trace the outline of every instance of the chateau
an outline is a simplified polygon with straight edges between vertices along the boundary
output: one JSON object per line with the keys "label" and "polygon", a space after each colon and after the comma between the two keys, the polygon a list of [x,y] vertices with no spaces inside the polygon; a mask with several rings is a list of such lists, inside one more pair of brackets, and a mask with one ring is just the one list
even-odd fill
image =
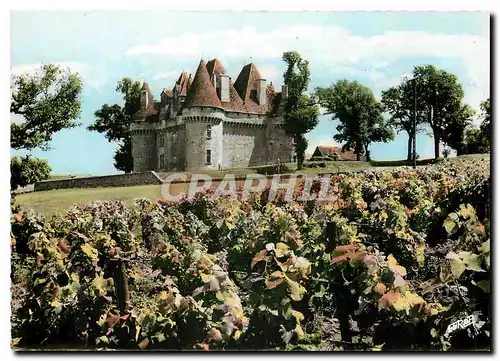
{"label": "chateau", "polygon": [[182,71],[172,90],[163,89],[159,102],[155,100],[147,83],[143,84],[140,109],[134,116],[130,129],[132,140],[133,172],[141,172],[150,170],[163,171],[209,169],[244,167],[282,162],[290,162],[294,160],[294,149],[293,138],[285,133],[283,116],[281,111],[283,102],[287,95],[287,88],[284,84],[281,92],[276,92],[272,84],[268,84],[254,64],[245,65],[234,82],[218,59],[214,59],[206,63],[201,59],[193,79],[190,74]]}

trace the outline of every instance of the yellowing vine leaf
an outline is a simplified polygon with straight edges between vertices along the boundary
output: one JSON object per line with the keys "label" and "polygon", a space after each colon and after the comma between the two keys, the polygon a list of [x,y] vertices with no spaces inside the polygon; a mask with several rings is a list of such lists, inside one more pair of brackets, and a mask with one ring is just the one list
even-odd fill
{"label": "yellowing vine leaf", "polygon": [[377,293],[381,294],[381,295],[385,293],[387,288],[386,287],[383,283],[379,282],[374,288],[374,291]]}
{"label": "yellowing vine leaf", "polygon": [[258,263],[264,260],[266,261],[271,257],[269,256],[268,255],[268,251],[265,249],[257,253],[252,260],[251,264],[251,268],[252,268]]}
{"label": "yellowing vine leaf", "polygon": [[463,218],[468,219],[475,216],[476,214],[475,209],[469,204],[466,205],[462,204],[461,203],[459,213]]}
{"label": "yellowing vine leaf", "polygon": [[299,323],[297,323],[295,328],[295,332],[299,341],[303,339],[304,337],[304,332],[302,328]]}
{"label": "yellowing vine leaf", "polygon": [[379,307],[382,308],[390,309],[391,307],[395,310],[399,312],[404,311],[408,313],[411,308],[417,305],[425,305],[425,301],[421,297],[414,293],[407,291],[403,294],[397,291],[392,290],[383,295],[379,300]]}
{"label": "yellowing vine leaf", "polygon": [[451,259],[450,260],[450,266],[452,274],[455,278],[459,278],[466,268],[465,264],[458,258],[453,258]]}
{"label": "yellowing vine leaf", "polygon": [[402,266],[400,266],[395,258],[391,255],[390,254],[387,258],[388,266],[396,275],[405,276],[406,274],[406,269]]}
{"label": "yellowing vine leaf", "polygon": [[305,279],[307,279],[308,275],[310,274],[311,268],[311,264],[306,258],[302,257],[297,257],[294,266],[299,272],[300,276]]}
{"label": "yellowing vine leaf", "polygon": [[285,274],[285,278],[291,298],[295,301],[300,301],[303,297],[306,292],[306,289],[297,282],[292,280],[288,277]]}
{"label": "yellowing vine leaf", "polygon": [[275,253],[277,258],[279,258],[287,255],[289,251],[289,247],[285,244],[281,242],[279,242],[276,244]]}
{"label": "yellowing vine leaf", "polygon": [[216,328],[211,328],[208,332],[207,337],[208,342],[212,341],[218,342],[224,339],[220,331]]}
{"label": "yellowing vine leaf", "polygon": [[445,229],[449,235],[452,235],[457,232],[459,228],[455,220],[450,217],[449,217],[447,218],[446,218],[443,224],[443,225]]}
{"label": "yellowing vine leaf", "polygon": [[100,296],[105,296],[108,291],[112,289],[114,284],[112,278],[105,279],[102,271],[100,274],[95,277],[92,283],[94,287],[95,291],[97,291]]}
{"label": "yellowing vine leaf", "polygon": [[85,243],[81,245],[81,247],[82,251],[90,258],[93,260],[97,260],[99,255],[98,250],[93,247],[90,244],[86,243]]}
{"label": "yellowing vine leaf", "polygon": [[265,282],[267,289],[272,289],[280,285],[284,280],[284,274],[280,271],[274,271],[269,277],[269,278],[265,280]]}

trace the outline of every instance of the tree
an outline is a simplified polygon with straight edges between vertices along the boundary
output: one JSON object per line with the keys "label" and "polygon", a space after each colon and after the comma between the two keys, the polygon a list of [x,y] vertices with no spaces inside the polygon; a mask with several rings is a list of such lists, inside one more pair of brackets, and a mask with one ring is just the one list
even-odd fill
{"label": "tree", "polygon": [[95,122],[86,129],[92,131],[96,131],[105,135],[106,139],[110,142],[117,141],[119,145],[114,156],[114,165],[116,169],[126,172],[131,172],[133,168],[131,141],[131,137],[129,133],[129,127],[132,120],[132,116],[139,110],[140,104],[140,94],[142,84],[129,78],[124,78],[117,83],[116,91],[122,93],[124,104],[123,106],[117,104],[111,105],[105,104],[98,110],[94,114],[96,118]]}
{"label": "tree", "polygon": [[[382,103],[384,106],[384,110],[390,114],[389,125],[399,131],[404,131],[408,133],[408,142],[407,159],[409,162],[412,158],[413,141],[418,130],[418,125],[423,122],[422,112],[415,107],[416,97],[416,89],[415,82],[411,79],[404,78],[400,84],[387,90],[382,92]],[[413,129],[416,122],[417,129]]]}
{"label": "tree", "polygon": [[11,86],[11,98],[10,113],[18,116],[21,120],[11,122],[11,148],[29,150],[36,148],[48,149],[53,135],[61,130],[75,127],[79,125],[75,120],[81,115],[81,100],[82,82],[79,75],[51,64],[42,66],[34,73],[26,73],[22,75],[12,77]]}
{"label": "tree", "polygon": [[490,149],[490,145],[481,129],[474,128],[466,129],[464,142],[465,154],[489,153]]}
{"label": "tree", "polygon": [[483,118],[483,120],[480,128],[484,136],[489,148],[491,147],[491,105],[490,98],[488,98],[488,99],[482,102],[481,102],[480,106]]}
{"label": "tree", "polygon": [[442,134],[442,139],[444,143],[453,149],[455,149],[458,155],[460,155],[468,153],[466,146],[466,133],[471,124],[471,119],[475,112],[468,104],[464,104],[456,113],[450,113],[444,124],[445,124]]}
{"label": "tree", "polygon": [[310,80],[309,62],[305,60],[296,52],[292,51],[283,53],[283,61],[287,64],[287,68],[284,74],[284,81],[288,88],[288,96],[285,101],[284,106],[285,131],[296,138],[295,150],[297,155],[297,169],[302,169],[304,158],[304,154],[308,144],[304,135],[316,127],[320,113],[319,108],[313,101],[309,95],[305,94]]}
{"label": "tree", "polygon": [[457,76],[444,70],[438,69],[432,65],[427,65],[423,66],[416,66],[413,71],[413,78],[415,79],[417,88],[417,105],[419,110],[422,111],[426,121],[432,129],[434,140],[435,159],[440,156],[440,141],[444,140],[444,134],[451,121],[456,114],[460,114],[463,110],[463,104],[464,92],[462,87],[458,80]]}
{"label": "tree", "polygon": [[369,161],[370,159],[369,147],[372,142],[386,142],[394,139],[394,134],[388,123],[382,118],[383,107],[376,99],[372,91],[356,81],[350,82],[344,79],[339,81],[328,88],[317,88],[316,92],[320,105],[327,109],[327,114],[331,114],[333,119],[338,119],[340,123],[337,127],[339,133],[334,135],[334,139],[340,142],[346,142],[343,146],[343,150],[354,150],[357,155],[357,160],[360,160],[360,156],[364,154]]}
{"label": "tree", "polygon": [[486,153],[490,152],[491,148],[491,105],[489,97],[486,101],[481,102],[480,107],[483,119],[482,123],[480,124],[479,128],[469,127],[465,130],[464,134],[464,138],[463,145],[464,153],[468,154],[481,153]]}
{"label": "tree", "polygon": [[11,190],[14,191],[19,187],[23,187],[46,179],[50,176],[51,169],[46,160],[36,159],[38,158],[31,158],[29,155],[25,157],[15,157],[11,158]]}

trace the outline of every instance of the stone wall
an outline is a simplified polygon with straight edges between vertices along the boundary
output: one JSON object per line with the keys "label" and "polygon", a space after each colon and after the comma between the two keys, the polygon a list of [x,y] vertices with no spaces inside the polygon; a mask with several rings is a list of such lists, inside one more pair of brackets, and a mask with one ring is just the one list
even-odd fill
{"label": "stone wall", "polygon": [[266,130],[267,145],[268,163],[274,164],[278,162],[278,160],[283,163],[291,162],[294,151],[293,138],[285,133],[284,127],[280,124],[268,124]]}
{"label": "stone wall", "polygon": [[116,187],[156,184],[162,184],[162,181],[155,172],[150,171],[148,172],[123,174],[91,177],[86,177],[66,179],[42,181],[35,184],[34,191],[45,191],[55,189],[80,188]]}
{"label": "stone wall", "polygon": [[154,131],[150,130],[139,130],[132,133],[132,144],[133,170],[135,172],[145,172],[145,171],[157,169],[156,150],[156,135]]}
{"label": "stone wall", "polygon": [[222,166],[225,168],[239,168],[263,164],[267,164],[267,146],[265,130],[265,125],[248,125],[232,123],[224,124],[223,145],[223,159]]}

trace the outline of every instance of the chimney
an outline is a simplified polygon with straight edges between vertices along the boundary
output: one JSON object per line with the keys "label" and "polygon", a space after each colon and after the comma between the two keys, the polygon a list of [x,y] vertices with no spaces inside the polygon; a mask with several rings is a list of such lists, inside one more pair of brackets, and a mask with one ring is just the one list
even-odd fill
{"label": "chimney", "polygon": [[141,91],[140,104],[142,109],[146,109],[148,107],[148,103],[149,99],[147,89],[146,91],[145,89]]}
{"label": "chimney", "polygon": [[267,98],[266,85],[266,79],[258,79],[257,82],[257,98],[259,105],[265,105],[266,103]]}
{"label": "chimney", "polygon": [[219,74],[218,77],[219,78],[218,83],[218,87],[220,87],[220,98],[221,102],[229,102],[230,100],[229,87],[230,77],[227,75],[223,74]]}
{"label": "chimney", "polygon": [[288,85],[284,84],[282,86],[282,100],[286,100],[284,99],[288,98]]}

